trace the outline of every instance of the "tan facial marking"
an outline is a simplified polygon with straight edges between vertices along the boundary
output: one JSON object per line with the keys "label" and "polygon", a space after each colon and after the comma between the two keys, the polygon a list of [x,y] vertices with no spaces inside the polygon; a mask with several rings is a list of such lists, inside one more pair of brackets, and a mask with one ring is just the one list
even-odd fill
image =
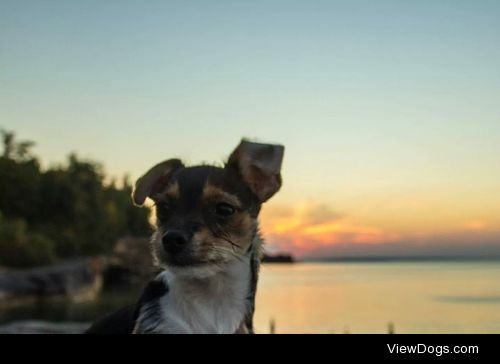
{"label": "tan facial marking", "polygon": [[203,258],[204,261],[227,261],[231,254],[226,254],[232,248],[228,246],[226,242],[213,236],[209,229],[205,228],[202,228],[194,234],[193,242],[198,252]]}
{"label": "tan facial marking", "polygon": [[211,232],[205,227],[204,227],[199,230],[200,231],[195,232],[193,239],[193,243],[198,247],[203,243],[204,243],[211,240],[212,236]]}
{"label": "tan facial marking", "polygon": [[206,183],[203,189],[203,195],[202,197],[204,201],[214,201],[225,202],[230,204],[240,209],[242,205],[238,197],[225,191],[220,188],[210,184]]}
{"label": "tan facial marking", "polygon": [[179,199],[180,197],[180,191],[179,186],[177,182],[176,182],[167,186],[166,188],[161,195],[162,197],[166,198],[175,199]]}
{"label": "tan facial marking", "polygon": [[252,219],[248,213],[243,213],[236,216],[235,217],[234,221],[232,224],[234,229],[243,233],[244,234],[249,233],[247,232],[251,231],[252,225]]}
{"label": "tan facial marking", "polygon": [[251,242],[250,237],[254,230],[256,222],[248,213],[243,213],[235,218],[232,230],[233,230],[232,239],[233,242],[242,248],[246,249]]}

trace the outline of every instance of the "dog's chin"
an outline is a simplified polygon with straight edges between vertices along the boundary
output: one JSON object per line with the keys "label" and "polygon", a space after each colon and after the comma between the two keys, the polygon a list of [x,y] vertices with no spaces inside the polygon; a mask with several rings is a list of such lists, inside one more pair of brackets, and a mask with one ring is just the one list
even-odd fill
{"label": "dog's chin", "polygon": [[167,271],[173,275],[182,278],[188,278],[199,279],[211,277],[223,271],[227,263],[228,262],[221,262],[196,260],[188,256],[170,256],[163,253],[161,254],[154,254],[154,259],[155,265]]}
{"label": "dog's chin", "polygon": [[220,265],[212,263],[203,263],[205,264],[187,265],[181,265],[165,264],[165,269],[173,275],[180,278],[187,279],[202,279],[209,278],[223,271],[223,267]]}

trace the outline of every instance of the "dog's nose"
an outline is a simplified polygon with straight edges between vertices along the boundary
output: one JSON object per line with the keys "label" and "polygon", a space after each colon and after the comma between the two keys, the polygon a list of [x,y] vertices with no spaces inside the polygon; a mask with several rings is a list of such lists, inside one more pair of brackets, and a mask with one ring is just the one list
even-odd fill
{"label": "dog's nose", "polygon": [[162,238],[162,243],[165,250],[170,253],[178,253],[187,245],[188,241],[186,235],[179,231],[171,230],[164,234]]}

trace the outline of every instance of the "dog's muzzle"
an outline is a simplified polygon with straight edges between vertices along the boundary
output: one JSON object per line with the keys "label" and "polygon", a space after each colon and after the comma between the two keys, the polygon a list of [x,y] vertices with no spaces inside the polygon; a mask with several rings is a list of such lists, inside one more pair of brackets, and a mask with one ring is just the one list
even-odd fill
{"label": "dog's muzzle", "polygon": [[177,230],[169,230],[163,235],[162,239],[162,243],[164,250],[170,254],[177,254],[181,252],[185,249],[188,244],[190,239],[186,234],[181,231]]}

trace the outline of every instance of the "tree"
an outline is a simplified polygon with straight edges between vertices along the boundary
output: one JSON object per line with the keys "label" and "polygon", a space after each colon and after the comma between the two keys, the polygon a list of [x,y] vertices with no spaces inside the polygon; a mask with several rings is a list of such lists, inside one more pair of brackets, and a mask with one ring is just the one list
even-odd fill
{"label": "tree", "polygon": [[18,161],[23,161],[33,159],[31,152],[31,150],[36,144],[32,141],[22,141],[18,142],[14,132],[3,130],[5,129],[0,129],[0,134],[2,135],[3,147],[3,157],[8,159],[12,159]]}
{"label": "tree", "polygon": [[144,236],[150,234],[150,226],[148,220],[149,210],[135,208],[130,199],[132,188],[126,177],[121,188],[113,182],[106,185],[102,166],[92,161],[83,161],[72,153],[64,165],[41,170],[38,160],[31,152],[34,143],[26,141],[17,142],[14,133],[2,130],[3,144],[3,153],[0,159],[0,211],[3,216],[0,222],[0,254],[4,254],[0,260],[0,264],[15,266],[48,263],[55,259],[85,255],[107,254],[112,248],[119,238],[129,235]]}
{"label": "tree", "polygon": [[0,209],[5,217],[21,217],[33,222],[36,218],[39,194],[40,165],[37,159],[31,155],[31,148],[35,143],[28,141],[17,141],[13,132],[8,132],[4,130],[0,130],[3,142],[3,152],[0,158]]}

